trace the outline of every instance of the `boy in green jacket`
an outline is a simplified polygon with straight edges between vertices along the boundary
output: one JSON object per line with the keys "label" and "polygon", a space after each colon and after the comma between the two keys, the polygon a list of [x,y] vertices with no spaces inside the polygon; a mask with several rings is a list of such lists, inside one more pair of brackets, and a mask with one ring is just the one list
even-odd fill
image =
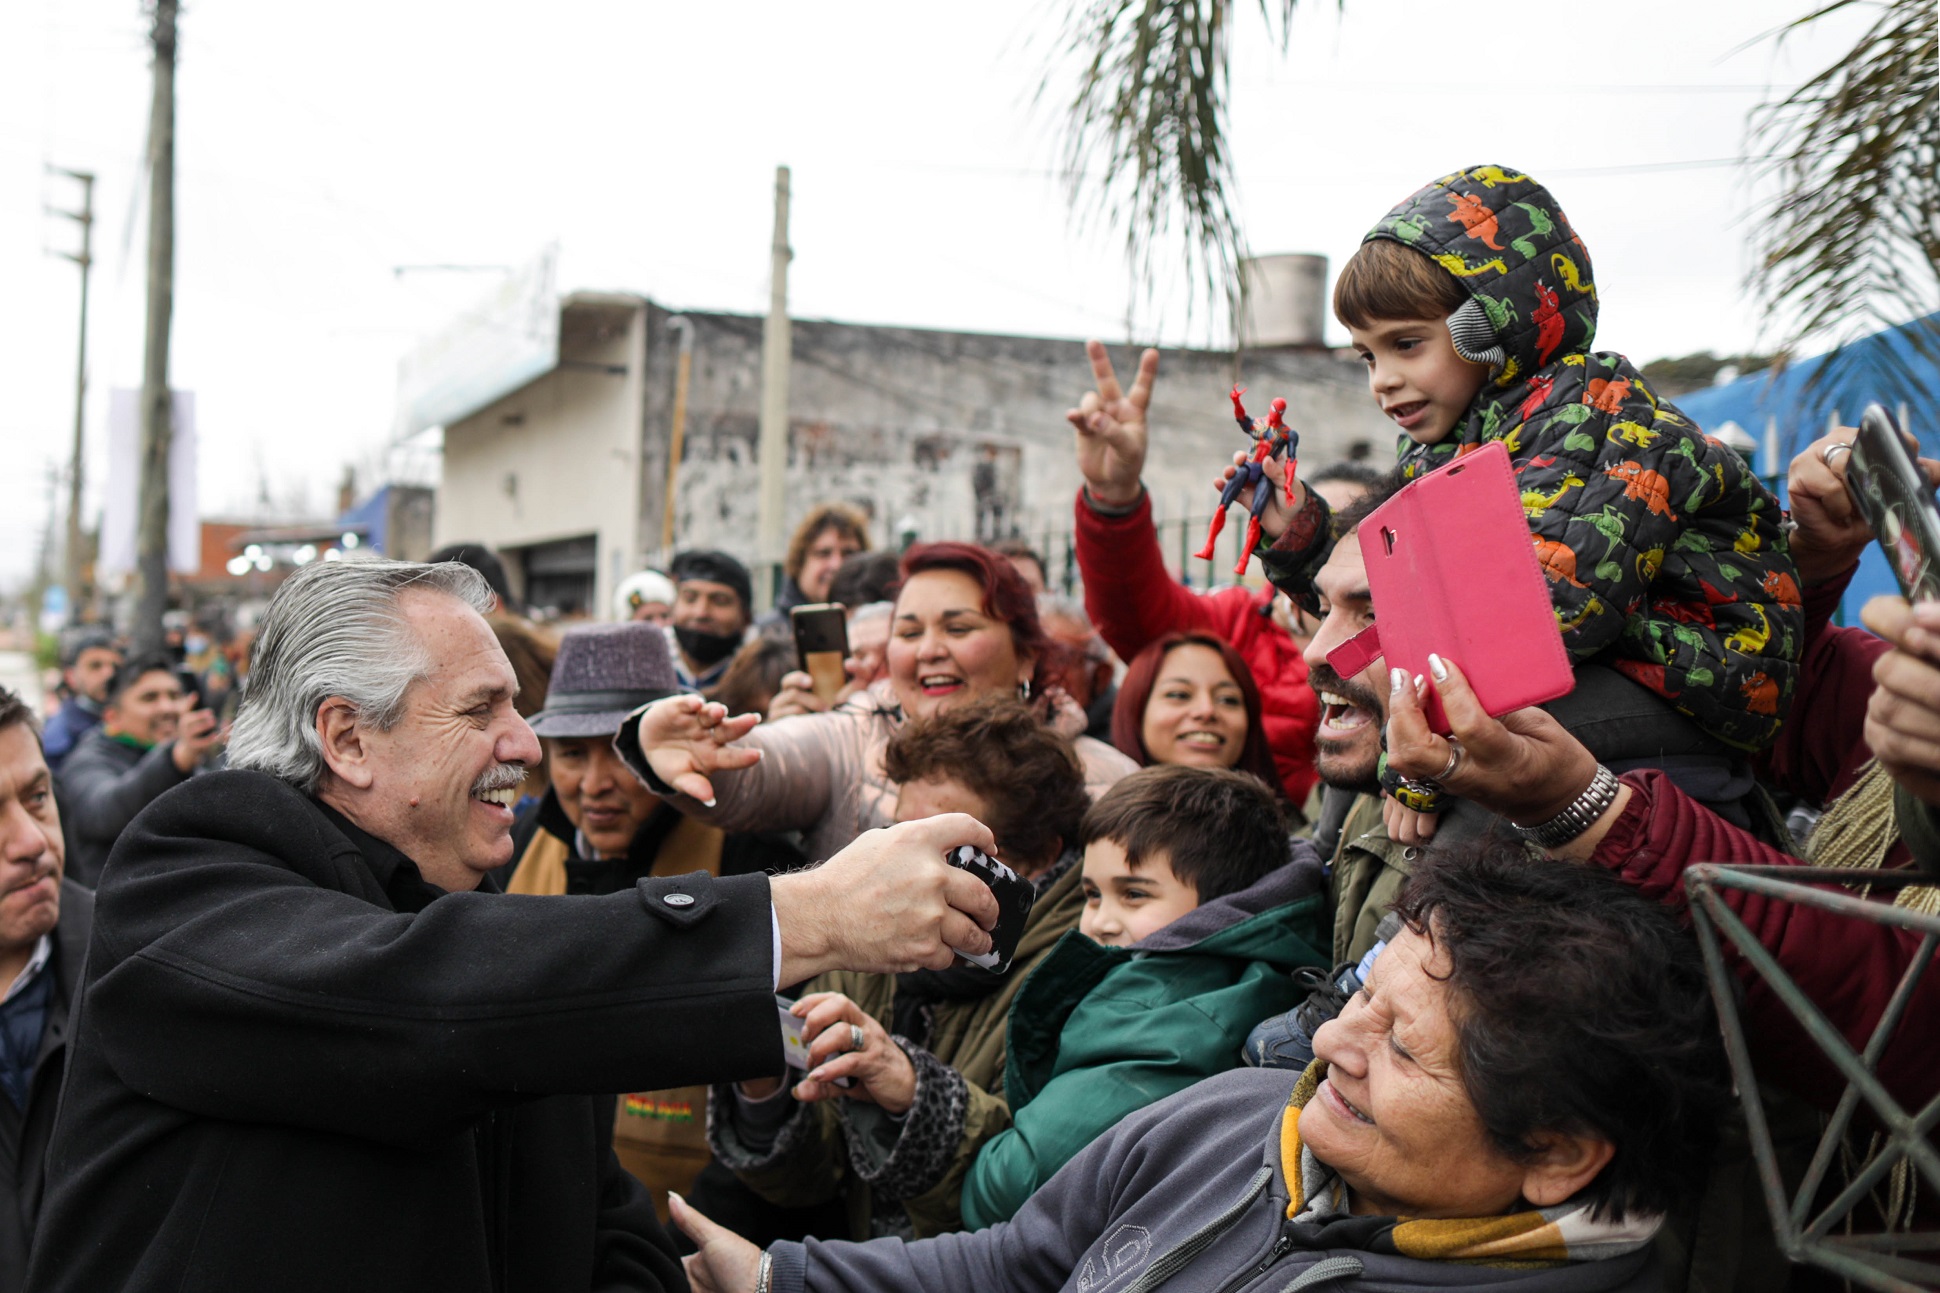
{"label": "boy in green jacket", "polygon": [[1160,765],[1126,776],[1088,811],[1082,826],[1084,914],[1025,981],[1009,1014],[1004,1085],[1013,1124],[981,1148],[964,1183],[960,1205],[967,1230],[1007,1220],[1044,1181],[1121,1118],[1216,1073],[1239,1066],[1243,1039],[1260,1017],[1292,1007],[1299,993],[1290,972],[1303,966],[1327,966],[1327,916],[1322,862],[1308,842],[1289,840],[1273,795],[1253,777],[1234,771]]}

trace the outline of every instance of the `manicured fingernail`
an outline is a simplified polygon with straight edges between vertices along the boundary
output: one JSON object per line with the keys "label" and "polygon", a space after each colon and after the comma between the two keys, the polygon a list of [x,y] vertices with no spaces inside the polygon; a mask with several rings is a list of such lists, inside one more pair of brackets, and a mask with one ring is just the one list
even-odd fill
{"label": "manicured fingernail", "polygon": [[1428,659],[1431,673],[1437,681],[1446,681],[1449,675],[1446,664],[1438,654],[1430,653]]}
{"label": "manicured fingernail", "polygon": [[1407,676],[1404,670],[1398,667],[1390,669],[1391,679],[1391,689],[1393,694],[1400,695],[1406,686]]}
{"label": "manicured fingernail", "polygon": [[702,801],[704,807],[712,809],[717,806],[717,798],[710,798]]}

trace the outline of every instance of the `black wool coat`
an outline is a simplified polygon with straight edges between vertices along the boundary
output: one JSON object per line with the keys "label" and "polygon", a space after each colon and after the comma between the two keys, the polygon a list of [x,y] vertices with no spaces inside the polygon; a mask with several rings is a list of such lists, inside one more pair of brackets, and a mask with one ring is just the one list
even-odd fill
{"label": "black wool coat", "polygon": [[29,1248],[45,1191],[45,1160],[65,1071],[69,1036],[91,929],[94,894],[68,878],[61,881],[60,916],[53,934],[53,956],[46,972],[54,976],[26,1106],[17,1113],[0,1108],[0,1206],[0,1293],[14,1293],[24,1287]]}
{"label": "black wool coat", "polygon": [[31,1290],[396,1290],[400,1293],[685,1288],[685,1280],[646,1194],[618,1165],[609,1145],[611,1098],[583,1095],[728,1080],[777,1071],[781,1057],[772,992],[771,908],[766,877],[651,879],[608,897],[531,897],[435,890],[400,853],[284,783],[255,772],[222,772],[198,778],[155,801],[124,832],[102,885],[29,1280]]}

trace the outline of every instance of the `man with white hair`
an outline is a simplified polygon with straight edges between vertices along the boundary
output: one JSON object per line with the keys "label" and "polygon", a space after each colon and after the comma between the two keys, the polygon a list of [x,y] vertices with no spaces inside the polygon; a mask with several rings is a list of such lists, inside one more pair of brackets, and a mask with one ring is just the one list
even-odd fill
{"label": "man with white hair", "polygon": [[524,897],[472,891],[511,855],[512,801],[540,746],[513,706],[517,680],[484,619],[491,592],[464,566],[348,562],[311,565],[279,589],[260,628],[250,686],[230,740],[230,770],[194,779],[157,799],[123,833],[102,887],[29,1287],[42,1290],[526,1290],[685,1287],[646,1193],[620,1169],[609,1146],[610,1102],[581,1094],[731,1080],[775,1071],[781,1052],[773,989],[837,967],[890,972],[949,965],[952,947],[983,952],[997,908],[981,882],[942,863],[947,848],[993,845],[987,829],[961,814],[870,833],[814,871],[784,876],[650,878],[611,896]]}

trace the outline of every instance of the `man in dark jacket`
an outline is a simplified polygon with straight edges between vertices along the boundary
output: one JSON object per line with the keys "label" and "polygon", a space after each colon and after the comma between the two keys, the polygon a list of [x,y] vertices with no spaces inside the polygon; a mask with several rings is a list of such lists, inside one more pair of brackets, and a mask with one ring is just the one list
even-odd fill
{"label": "man in dark jacket", "polygon": [[481,613],[493,604],[481,578],[456,564],[315,563],[279,588],[261,625],[250,686],[230,746],[231,770],[196,778],[152,803],[123,834],[104,877],[28,1287],[38,1290],[556,1290],[681,1288],[680,1274],[644,1191],[619,1168],[608,1142],[611,1102],[576,1093],[646,1089],[774,1071],[781,1055],[773,988],[842,964],[888,970],[950,963],[952,945],[983,952],[997,911],[987,889],[940,856],[965,842],[991,848],[990,833],[962,815],[871,834],[804,876],[650,879],[610,896],[514,897],[474,889],[511,855],[512,802],[539,745],[513,706],[517,679]]}
{"label": "man in dark jacket", "polygon": [[187,779],[221,739],[215,714],[203,709],[184,714],[185,696],[173,663],[160,654],[131,658],[117,669],[108,687],[102,723],[83,737],[62,768],[59,782],[73,851],[70,875],[80,884],[95,887],[113,844],[136,814],[163,792]]}
{"label": "man in dark jacket", "polygon": [[123,657],[109,634],[96,628],[79,633],[62,650],[62,702],[58,711],[46,722],[40,739],[48,767],[58,774],[64,761],[81,739],[100,724],[109,685]]}
{"label": "man in dark jacket", "polygon": [[52,782],[27,705],[15,694],[0,688],[0,1293],[15,1293],[24,1286],[28,1254],[45,1185],[44,1161],[65,1065],[70,1013],[86,953],[92,917],[92,893],[63,878],[64,846]]}

